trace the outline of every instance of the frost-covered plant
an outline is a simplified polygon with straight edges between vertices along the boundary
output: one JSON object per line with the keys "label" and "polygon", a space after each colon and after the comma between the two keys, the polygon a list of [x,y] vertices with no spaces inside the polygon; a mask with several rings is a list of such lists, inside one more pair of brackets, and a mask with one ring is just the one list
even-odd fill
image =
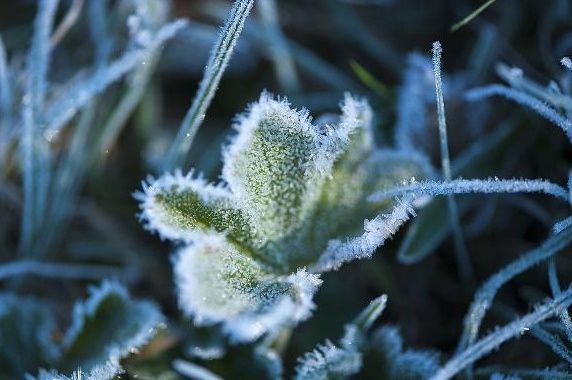
{"label": "frost-covered plant", "polygon": [[413,177],[425,177],[431,172],[423,157],[375,147],[373,138],[371,109],[365,101],[347,94],[341,106],[342,114],[331,120],[319,119],[314,124],[307,110],[293,110],[285,99],[277,99],[264,92],[258,102],[251,105],[245,114],[238,117],[234,126],[237,134],[225,148],[221,183],[213,185],[192,172],[186,175],[177,172],[148,180],[138,198],[141,202],[141,217],[147,229],[157,232],[162,238],[186,244],[173,257],[180,307],[199,324],[223,323],[225,329],[235,341],[250,341],[269,331],[307,318],[314,306],[311,298],[320,284],[319,273],[336,268],[343,263],[357,257],[368,257],[414,212],[406,199],[393,203],[393,211],[365,223],[365,234],[343,243],[335,238],[355,235],[364,219],[371,218],[391,206],[391,201],[367,202],[367,196],[376,190],[387,189]]}
{"label": "frost-covered plant", "polygon": [[[439,43],[434,46],[433,69],[443,175],[443,181],[429,179],[418,183],[415,177],[436,177],[424,155],[415,154],[408,145],[397,151],[375,148],[371,127],[372,113],[367,104],[346,94],[340,116],[323,118],[312,124],[307,111],[292,110],[287,102],[265,93],[235,123],[237,135],[224,150],[221,183],[209,185],[200,175],[176,173],[149,179],[137,197],[141,202],[141,217],[146,227],[162,237],[184,245],[173,258],[180,308],[199,325],[220,324],[233,341],[252,341],[270,332],[272,336],[308,317],[313,307],[312,298],[320,283],[319,273],[335,269],[348,261],[369,256],[406,221],[414,214],[412,202],[439,195],[448,195],[449,217],[460,249],[464,244],[454,194],[485,193],[543,192],[569,203],[568,189],[544,180],[453,179],[449,157]],[[517,335],[518,328],[533,326],[558,313],[559,308],[570,303],[568,292],[563,292],[534,312],[477,342],[473,340],[440,369],[431,355],[408,351],[385,354],[397,364],[388,365],[389,377],[449,378],[503,342]],[[305,358],[298,371],[299,376],[318,378],[328,372],[344,377],[357,372],[361,365],[359,350],[354,351],[327,343]],[[356,236],[356,225],[362,220],[374,216],[383,208],[392,210],[364,223],[364,234]],[[268,356],[273,352],[262,348],[259,355],[266,356],[274,374],[282,373],[276,361]],[[479,324],[470,318],[466,324],[471,328]],[[478,309],[484,316],[487,305]],[[405,127],[404,136],[413,133]],[[525,270],[531,263],[514,270]],[[407,366],[418,366],[406,372]]]}
{"label": "frost-covered plant", "polygon": [[352,323],[345,326],[345,335],[340,339],[339,347],[328,341],[321,345],[319,345],[311,352],[307,353],[302,357],[298,359],[295,380],[343,379],[348,378],[360,372],[362,364],[362,353],[366,348],[368,337],[368,330],[385,309],[388,297],[384,295],[371,302],[369,306],[360,313]]}
{"label": "frost-covered plant", "polygon": [[[155,304],[147,301],[138,301],[130,298],[126,289],[115,282],[105,281],[98,287],[91,288],[87,301],[76,303],[71,316],[71,325],[63,335],[60,343],[53,338],[61,334],[54,317],[54,307],[46,302],[30,297],[18,297],[11,293],[0,293],[0,340],[2,344],[0,352],[1,379],[12,379],[25,373],[36,372],[38,367],[55,368],[65,373],[70,373],[79,370],[71,377],[75,379],[109,380],[123,371],[118,362],[144,347],[154,336],[163,323],[163,317]],[[37,379],[67,379],[67,377],[40,370]],[[35,379],[30,374],[29,379]]]}
{"label": "frost-covered plant", "polygon": [[384,295],[372,301],[368,307],[363,310],[355,320],[345,326],[345,332],[338,345],[334,345],[329,341],[322,345],[318,345],[316,349],[298,359],[298,365],[296,369],[295,380],[309,380],[346,379],[351,378],[359,374],[364,364],[364,357],[370,360],[374,360],[382,372],[377,374],[382,378],[390,380],[417,380],[426,379],[437,371],[439,367],[438,354],[434,352],[404,349],[402,339],[398,329],[390,325],[383,326],[373,331],[369,331],[373,324],[386,307],[387,297]]}

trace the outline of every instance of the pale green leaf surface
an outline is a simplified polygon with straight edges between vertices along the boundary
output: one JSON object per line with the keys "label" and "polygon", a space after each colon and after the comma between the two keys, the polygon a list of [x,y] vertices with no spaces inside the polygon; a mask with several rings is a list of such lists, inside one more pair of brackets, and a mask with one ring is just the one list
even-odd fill
{"label": "pale green leaf surface", "polygon": [[144,193],[136,194],[141,201],[141,218],[149,230],[157,232],[163,238],[188,242],[192,241],[197,232],[206,232],[211,231],[224,232],[230,241],[239,246],[243,253],[250,255],[254,254],[254,249],[262,249],[265,241],[257,236],[257,233],[248,216],[236,207],[236,202],[232,194],[225,188],[208,184],[205,180],[199,177],[193,177],[193,172],[183,175],[178,171],[173,174],[166,174],[157,180],[150,179],[144,187]]}
{"label": "pale green leaf surface", "polygon": [[226,331],[237,341],[247,341],[256,339],[270,329],[299,321],[308,317],[314,306],[311,300],[314,293],[321,282],[318,277],[302,271],[289,276],[276,276],[255,260],[242,254],[221,235],[205,234],[196,239],[192,244],[179,251],[174,260],[176,284],[178,288],[180,306],[186,314],[193,317],[195,323],[207,325],[222,322]]}
{"label": "pale green leaf surface", "polygon": [[325,149],[321,149],[321,132],[311,123],[307,110],[298,111],[291,109],[286,101],[275,100],[264,92],[259,101],[251,106],[247,113],[241,116],[235,126],[238,134],[224,153],[223,177],[243,209],[251,215],[262,235],[271,239],[283,238],[296,229],[311,212],[318,196],[320,187],[324,177],[322,162]]}
{"label": "pale green leaf surface", "polygon": [[365,163],[355,167],[340,165],[336,165],[332,176],[324,188],[319,208],[313,221],[311,232],[312,236],[311,240],[315,245],[318,255],[322,254],[331,241],[340,237],[354,236],[363,230],[364,220],[370,220],[379,215],[381,211],[390,210],[396,203],[388,201],[373,203],[367,201],[367,197],[376,191],[400,184],[413,178],[424,178],[430,175],[431,169],[423,157],[410,154],[406,156],[399,151],[385,150],[379,150],[369,156]]}

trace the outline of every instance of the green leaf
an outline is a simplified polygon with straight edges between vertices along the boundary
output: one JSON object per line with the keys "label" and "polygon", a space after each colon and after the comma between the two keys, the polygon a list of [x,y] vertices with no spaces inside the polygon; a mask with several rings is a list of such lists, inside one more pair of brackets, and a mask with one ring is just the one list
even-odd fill
{"label": "green leaf", "polygon": [[155,305],[146,301],[137,301],[130,299],[126,289],[115,282],[104,282],[100,287],[91,289],[91,293],[87,301],[76,303],[73,313],[71,326],[65,335],[63,344],[64,349],[61,368],[66,371],[70,371],[80,368],[85,371],[89,372],[109,362],[115,362],[132,354],[147,344],[154,336],[157,328],[163,323],[163,317]]}
{"label": "green leaf", "polygon": [[308,112],[291,109],[285,101],[275,100],[269,95],[264,93],[258,102],[252,105],[247,113],[241,117],[235,127],[238,131],[236,138],[226,150],[224,156],[223,178],[227,181],[236,199],[240,204],[242,209],[249,213],[263,236],[270,239],[279,239],[294,231],[312,211],[323,179],[323,152],[319,130],[311,124]]}
{"label": "green leaf", "polygon": [[[398,251],[397,256],[399,261],[406,264],[413,264],[422,260],[433,252],[445,239],[451,231],[451,224],[447,209],[447,199],[443,197],[439,197],[434,199],[426,205],[407,231]],[[435,222],[438,219],[439,223]]]}
{"label": "green leaf", "polygon": [[196,239],[191,245],[179,251],[174,260],[175,273],[180,305],[186,314],[193,317],[195,322],[200,325],[209,325],[222,322],[225,330],[235,341],[250,341],[277,327],[292,324],[308,317],[314,306],[311,299],[320,282],[318,276],[309,274],[303,271],[287,276],[276,276],[256,260],[242,254],[232,245],[227,242],[223,235],[205,234]]}
{"label": "green leaf", "polygon": [[248,217],[236,207],[236,202],[230,192],[223,187],[210,185],[204,179],[193,177],[193,172],[183,176],[179,170],[173,174],[165,174],[157,180],[150,180],[144,187],[144,192],[136,194],[141,203],[141,218],[149,230],[155,231],[163,238],[191,242],[198,232],[204,232],[208,231],[225,232],[229,240],[241,248],[244,253],[254,254],[252,249],[261,249],[265,241],[256,236],[256,232]]}

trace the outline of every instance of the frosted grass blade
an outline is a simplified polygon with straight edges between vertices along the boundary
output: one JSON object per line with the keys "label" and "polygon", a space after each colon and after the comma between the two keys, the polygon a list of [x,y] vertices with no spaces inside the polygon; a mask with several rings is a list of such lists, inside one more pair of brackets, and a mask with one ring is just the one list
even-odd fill
{"label": "frosted grass blade", "polygon": [[162,166],[163,171],[174,169],[182,165],[197,132],[202,122],[219,85],[220,81],[233,53],[234,48],[243,28],[247,17],[255,0],[237,0],[233,5],[232,9],[218,40],[212,51],[196,95],[182,123],[176,136],[169,149]]}
{"label": "frosted grass blade", "polygon": [[[446,180],[451,180],[451,173],[446,121],[444,100],[443,99],[443,88],[441,74],[441,58],[442,48],[440,42],[436,41],[433,45],[433,65],[437,103],[437,111],[439,128],[441,160],[443,175]],[[469,280],[474,276],[472,267],[461,227],[459,213],[457,204],[453,196],[449,195],[447,199],[450,219],[453,231],[455,244],[459,274],[465,281]]]}

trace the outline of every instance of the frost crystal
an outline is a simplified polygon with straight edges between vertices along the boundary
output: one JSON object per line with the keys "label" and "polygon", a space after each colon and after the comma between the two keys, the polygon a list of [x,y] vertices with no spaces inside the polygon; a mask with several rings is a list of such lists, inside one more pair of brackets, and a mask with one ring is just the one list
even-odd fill
{"label": "frost crystal", "polygon": [[362,364],[362,358],[360,353],[339,348],[328,341],[323,345],[321,345],[313,351],[307,354],[300,360],[296,370],[295,380],[316,380],[343,379],[351,376],[359,372]]}
{"label": "frost crystal", "polygon": [[322,272],[337,269],[343,264],[352,260],[371,257],[377,247],[383,245],[385,241],[393,236],[397,231],[411,216],[415,216],[415,212],[409,203],[405,201],[399,200],[391,213],[387,214],[383,214],[371,221],[366,221],[364,224],[365,233],[361,236],[344,242],[337,240],[330,241],[327,249],[320,257],[313,269],[319,272]]}
{"label": "frost crystal", "polygon": [[382,295],[374,300],[356,317],[352,323],[346,325],[344,336],[340,339],[339,348],[329,341],[322,345],[318,345],[317,348],[298,359],[298,365],[296,369],[295,380],[346,379],[358,373],[362,366],[362,353],[367,349],[368,341],[368,330],[375,321],[381,314],[385,308],[387,300],[387,295]]}

